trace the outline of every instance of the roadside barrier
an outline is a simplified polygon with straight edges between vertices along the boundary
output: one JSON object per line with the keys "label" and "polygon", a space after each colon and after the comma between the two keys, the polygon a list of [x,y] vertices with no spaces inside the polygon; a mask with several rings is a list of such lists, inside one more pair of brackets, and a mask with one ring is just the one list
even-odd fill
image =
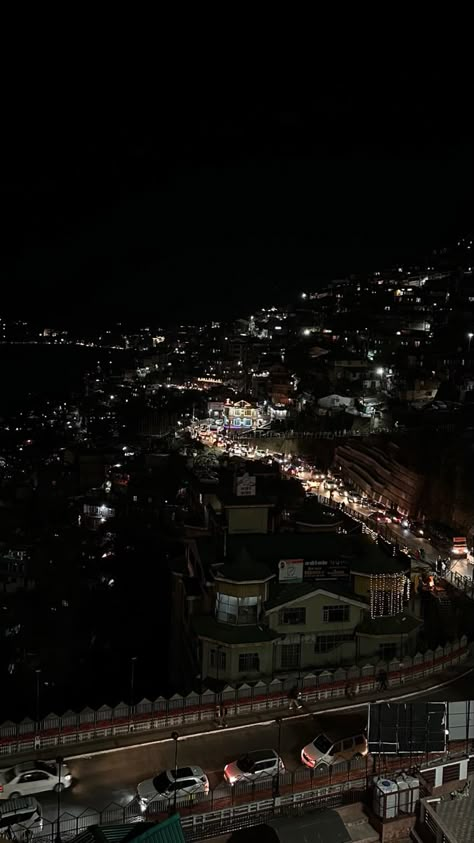
{"label": "roadside barrier", "polygon": [[[50,714],[38,723],[28,718],[19,723],[7,722],[0,725],[0,756],[24,754],[60,747],[65,748],[95,740],[110,738],[112,742],[117,736],[192,725],[215,720],[217,706],[222,705],[226,710],[226,718],[241,717],[254,713],[277,712],[288,707],[288,694],[295,684],[295,676],[284,679],[276,678],[268,683],[259,680],[254,685],[244,684],[237,687],[226,686],[219,695],[209,689],[200,694],[192,693],[184,697],[177,694],[168,699],[161,697],[154,701],[144,700],[133,706],[121,703],[113,707],[103,705],[97,710],[87,708],[80,712],[69,711],[61,716]],[[387,675],[387,687],[393,688],[407,685],[461,663],[467,658],[469,651],[467,637],[463,637],[442,647],[399,660],[323,671],[302,677],[299,686],[304,704],[308,705],[339,698],[349,699],[347,692],[348,686],[355,691],[350,698],[373,693],[379,689],[378,677],[382,671]]]}

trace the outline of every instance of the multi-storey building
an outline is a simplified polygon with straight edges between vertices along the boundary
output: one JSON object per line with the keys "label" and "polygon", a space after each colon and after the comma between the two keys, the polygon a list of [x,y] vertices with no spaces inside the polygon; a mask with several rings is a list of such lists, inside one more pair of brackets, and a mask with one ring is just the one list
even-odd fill
{"label": "multi-storey building", "polygon": [[204,680],[233,683],[285,675],[297,675],[319,668],[354,663],[361,659],[391,659],[415,650],[420,621],[404,613],[407,591],[404,562],[385,556],[369,538],[343,535],[281,533],[277,534],[198,538],[188,543],[185,559],[173,564],[175,646],[173,658]]}

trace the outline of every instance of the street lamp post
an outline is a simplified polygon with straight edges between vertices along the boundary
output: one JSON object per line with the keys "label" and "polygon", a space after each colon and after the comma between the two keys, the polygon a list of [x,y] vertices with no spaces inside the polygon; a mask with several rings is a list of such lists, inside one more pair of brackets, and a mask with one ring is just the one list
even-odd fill
{"label": "street lamp post", "polygon": [[[279,717],[275,719],[278,729],[278,741],[277,745],[278,761],[278,770],[276,778],[276,784],[274,792],[274,798],[278,798],[280,795],[280,770],[281,748],[281,739],[282,725],[283,719]],[[275,802],[274,805],[275,808]]]}
{"label": "street lamp post", "polygon": [[400,684],[404,683],[403,682],[403,659],[404,655],[403,648],[404,650],[403,643],[404,645],[403,638],[403,633],[404,629],[403,625],[407,618],[403,617],[400,624]]}
{"label": "street lamp post", "polygon": [[471,347],[471,343],[474,336],[474,333],[470,332],[467,334],[468,340],[468,352],[470,355]]}
{"label": "street lamp post", "polygon": [[63,788],[62,777],[62,772],[63,758],[59,756],[56,760],[58,775],[58,782],[56,787],[57,795],[57,832],[55,840],[55,843],[62,843],[61,838],[61,793]]}
{"label": "street lamp post", "polygon": [[131,659],[130,688],[130,720],[132,716],[134,709],[134,701],[135,679],[135,664],[138,657],[134,656]]}
{"label": "street lamp post", "polygon": [[303,643],[304,633],[299,633],[299,659],[298,682],[298,690],[300,690],[303,664]]}
{"label": "street lamp post", "polygon": [[171,734],[171,738],[174,740],[175,744],[174,765],[175,783],[173,805],[173,813],[176,814],[177,812],[177,789],[178,767],[178,746],[179,736],[178,732],[174,731]]}
{"label": "street lamp post", "polygon": [[36,721],[36,731],[38,734],[40,727],[40,683],[41,669],[37,668],[35,671],[36,677],[35,713]]}
{"label": "street lamp post", "polygon": [[219,685],[220,657],[222,646],[223,645],[217,644],[216,649],[216,697],[217,703],[216,708],[218,711],[219,721],[221,716],[222,696],[221,691]]}

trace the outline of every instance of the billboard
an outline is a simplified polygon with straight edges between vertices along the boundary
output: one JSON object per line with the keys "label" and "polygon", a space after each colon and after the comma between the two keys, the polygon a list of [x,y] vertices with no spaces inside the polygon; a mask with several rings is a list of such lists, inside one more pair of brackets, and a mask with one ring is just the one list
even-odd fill
{"label": "billboard", "polygon": [[474,737],[474,700],[463,700],[459,701],[448,702],[448,722],[447,726],[449,734],[449,741],[455,741],[472,740]]}
{"label": "billboard", "polygon": [[303,583],[304,563],[303,559],[289,559],[287,560],[280,560],[279,565],[279,582],[284,583]]}
{"label": "billboard", "polygon": [[413,703],[369,703],[368,748],[371,754],[383,754],[408,755],[435,752],[446,752],[447,726],[447,705],[443,702],[427,703],[415,702]]}
{"label": "billboard", "polygon": [[304,565],[304,579],[309,581],[314,580],[345,580],[349,579],[350,573],[350,560],[346,558],[341,559],[329,560],[305,560]]}

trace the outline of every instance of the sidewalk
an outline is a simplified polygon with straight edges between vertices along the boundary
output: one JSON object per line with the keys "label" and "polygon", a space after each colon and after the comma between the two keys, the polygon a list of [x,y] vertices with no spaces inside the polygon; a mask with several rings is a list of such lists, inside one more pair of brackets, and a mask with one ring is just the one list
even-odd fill
{"label": "sidewalk", "polygon": [[[378,691],[368,694],[361,694],[350,700],[343,696],[337,699],[321,700],[311,705],[303,705],[301,710],[290,712],[287,705],[240,716],[229,717],[226,729],[219,728],[214,720],[208,720],[176,726],[180,737],[220,732],[243,728],[274,720],[279,717],[289,719],[315,716],[322,713],[340,710],[353,710],[376,701],[393,700],[419,695],[444,684],[451,684],[474,669],[474,661],[467,660],[461,664],[449,667],[444,671],[419,679],[414,683],[404,683],[392,685],[385,691]],[[172,727],[164,729],[157,729],[144,732],[136,732],[74,744],[66,744],[46,750],[31,753],[31,757],[45,759],[58,757],[61,753],[67,758],[108,752],[155,742],[171,740]],[[4,756],[11,766],[24,760],[25,754]]]}

